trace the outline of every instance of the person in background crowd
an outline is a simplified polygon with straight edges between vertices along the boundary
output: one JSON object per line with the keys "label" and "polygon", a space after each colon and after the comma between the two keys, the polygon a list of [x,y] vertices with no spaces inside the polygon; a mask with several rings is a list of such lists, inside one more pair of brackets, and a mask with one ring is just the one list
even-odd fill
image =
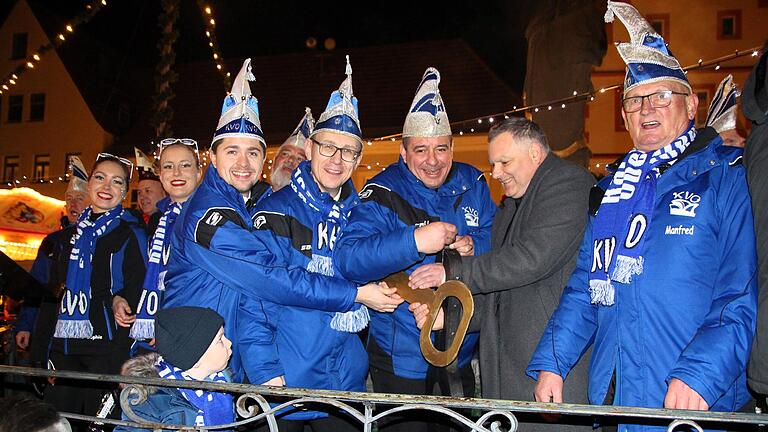
{"label": "person in background crowd", "polygon": [[[122,207],[133,167],[131,161],[102,152],[97,158],[88,181],[88,193],[91,205],[80,215],[78,223],[65,229],[65,249],[59,254],[51,276],[52,284],[63,287],[49,358],[54,369],[96,373],[117,373],[123,361],[127,359],[130,343],[127,330],[117,326],[112,318],[114,307],[121,307],[119,303],[113,305],[114,295],[119,294],[135,307],[144,277],[146,262],[147,238],[141,222]],[[53,385],[45,388],[44,399],[62,411],[95,415],[104,392],[113,388],[111,384],[59,379]]]}
{"label": "person in background crowd", "polygon": [[[746,366],[754,334],[757,304],[756,263],[752,212],[740,148],[723,146],[714,128],[694,129],[698,100],[679,63],[669,52],[663,40],[632,5],[608,1],[607,21],[617,16],[627,28],[632,42],[616,45],[627,66],[622,104],[622,115],[635,148],[624,157],[615,172],[602,180],[595,191],[591,213],[575,270],[526,370],[536,381],[535,398],[542,402],[561,402],[565,378],[587,348],[593,345],[589,377],[590,403],[655,408],[736,411],[750,399],[746,384]],[[667,427],[633,424],[620,426],[621,430],[638,431],[663,430]]]}
{"label": "person in background crowd", "polygon": [[[246,59],[234,83],[232,91],[225,99],[221,117],[210,150],[211,164],[197,190],[187,202],[177,220],[171,240],[171,253],[165,280],[165,293],[163,307],[194,306],[213,308],[224,317],[226,337],[233,341],[234,354],[230,365],[236,382],[244,379],[243,361],[247,361],[238,351],[245,345],[242,339],[255,336],[242,333],[237,318],[237,310],[244,296],[280,304],[305,307],[336,312],[345,312],[357,307],[355,301],[380,308],[393,302],[389,290],[374,283],[360,287],[341,279],[331,279],[300,269],[274,265],[274,252],[253,234],[253,220],[254,206],[271,192],[269,186],[259,181],[266,151],[266,143],[260,126],[258,101],[251,93],[248,81],[254,79],[251,72],[250,59]],[[305,287],[313,287],[308,293]]]}
{"label": "person in background crowd", "polygon": [[[342,277],[359,282],[376,281],[401,271],[409,273],[421,265],[436,262],[445,247],[464,255],[478,255],[489,251],[491,225],[496,209],[483,174],[469,165],[453,161],[453,143],[450,123],[439,91],[440,73],[434,68],[428,68],[422,78],[404,123],[400,160],[367,182],[360,194],[361,204],[352,210],[347,227],[337,242],[333,257]],[[406,304],[401,304],[393,314],[372,312],[367,347],[374,390],[378,392],[410,394],[431,394],[435,384],[439,384],[443,394],[471,397],[474,393],[474,375],[470,363],[477,345],[478,333],[470,333],[466,336],[456,362],[445,368],[431,369],[420,351],[418,330]],[[422,413],[406,413],[381,423],[382,430],[425,430],[429,423]],[[412,418],[417,421],[406,421],[405,417]]]}
{"label": "person in background crowd", "polygon": [[[257,236],[275,253],[275,262],[287,266],[297,266],[328,277],[338,277],[332,258],[332,252],[337,239],[345,229],[349,211],[360,202],[350,177],[362,157],[362,138],[357,109],[357,99],[353,95],[350,66],[348,62],[346,79],[333,94],[315,129],[303,143],[308,161],[303,161],[293,172],[288,186],[258,204],[254,218]],[[285,386],[293,387],[364,392],[369,359],[357,333],[367,326],[369,318],[367,309],[361,305],[352,311],[335,313],[321,310],[265,304],[267,321],[260,320],[262,308],[253,300],[241,305],[238,320],[254,328],[243,332],[252,335],[253,342],[243,349],[248,377],[253,383],[283,378],[269,371],[274,365],[283,365]],[[360,429],[355,421],[334,409],[320,406],[318,411],[300,410],[278,420],[279,429],[302,431],[307,424],[314,430],[338,431]],[[393,311],[399,302],[393,301],[388,310]],[[311,293],[312,287],[305,285],[304,290]],[[300,245],[311,245],[308,250]]]}
{"label": "person in background crowd", "polygon": [[[469,328],[480,332],[479,356],[483,398],[512,400],[532,400],[535,382],[525,374],[525,369],[536,347],[537,342],[556,306],[568,278],[573,270],[586,223],[590,190],[595,182],[593,177],[584,169],[561,159],[550,151],[546,136],[537,124],[522,117],[512,117],[501,122],[489,132],[489,159],[493,167],[492,176],[502,184],[506,197],[494,220],[491,252],[478,256],[466,256],[452,262],[428,264],[417,269],[410,275],[413,286],[432,286],[442,284],[446,279],[464,281],[475,295],[475,315]],[[569,403],[587,403],[587,362],[583,361],[569,376],[569,385],[563,399]],[[520,429],[528,431],[590,431],[592,425],[578,427],[562,417],[556,424],[540,424],[540,418],[525,417]],[[411,306],[420,329],[426,320],[429,309],[414,302]]]}
{"label": "person in background crowd", "polygon": [[270,181],[273,191],[275,192],[288,185],[291,180],[291,175],[296,168],[302,161],[306,160],[305,149],[306,141],[314,129],[314,120],[310,108],[305,108],[305,114],[294,131],[280,147],[277,152],[272,167],[272,171],[270,175]]}
{"label": "person in background crowd", "polygon": [[152,160],[147,157],[136,148],[137,167],[139,174],[139,180],[137,190],[137,198],[138,204],[143,216],[144,221],[148,228],[148,235],[152,237],[157,222],[151,223],[149,219],[159,211],[157,203],[167,196],[160,179],[155,171],[155,166]]}
{"label": "person in background crowd", "polygon": [[[227,367],[232,351],[232,343],[224,334],[224,319],[211,309],[195,307],[178,307],[161,310],[156,315],[156,325],[157,353],[147,353],[126,361],[122,368],[122,375],[144,377],[161,378],[184,381],[232,382]],[[199,426],[213,426],[235,422],[234,399],[232,394],[191,389],[145,386],[139,385],[131,395],[138,404],[131,409],[143,420],[170,425]],[[114,432],[149,432],[149,429],[118,426]],[[123,420],[132,420],[124,412]]]}
{"label": "person in background crowd", "polygon": [[[79,157],[71,155],[69,163],[69,181],[65,194],[65,203],[64,214],[61,220],[61,229],[46,236],[42,241],[31,269],[32,276],[42,284],[49,284],[51,269],[54,263],[54,259],[65,247],[65,237],[63,233],[64,228],[76,223],[79,216],[85,208],[88,202],[87,186],[88,178],[87,173]],[[41,299],[26,299],[15,324],[16,335],[15,340],[18,348],[25,350],[30,346],[30,338],[34,330],[39,310]],[[47,342],[50,338],[50,333],[47,337],[40,335]],[[40,361],[33,361],[34,364]]]}
{"label": "person in background crowd", "polygon": [[737,127],[737,98],[740,94],[733,81],[733,77],[730,74],[722,80],[714,94],[712,101],[709,107],[707,118],[705,124],[718,132],[722,140],[724,145],[743,148],[745,144],[745,139]]}

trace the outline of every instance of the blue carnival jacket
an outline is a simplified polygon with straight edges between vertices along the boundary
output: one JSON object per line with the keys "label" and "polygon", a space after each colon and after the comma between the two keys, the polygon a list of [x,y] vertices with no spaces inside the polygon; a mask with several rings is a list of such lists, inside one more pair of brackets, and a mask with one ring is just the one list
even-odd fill
{"label": "blue carnival jacket", "polygon": [[[330,327],[335,314],[321,310],[265,304],[269,316],[274,318],[270,324],[251,321],[255,329],[250,334],[265,334],[270,327],[277,332],[275,342],[280,359],[269,358],[271,351],[263,352],[261,344],[253,344],[245,355],[249,362],[246,366],[247,375],[258,377],[250,382],[259,383],[274,377],[262,375],[266,369],[261,363],[271,364],[275,360],[283,365],[285,373],[286,386],[306,388],[353,391],[364,391],[368,367],[368,357],[357,333],[339,331]],[[294,172],[291,184],[261,202],[254,217],[257,236],[275,252],[277,260],[287,266],[299,266],[313,272],[332,277],[338,274],[332,263],[332,253],[337,237],[346,225],[344,218],[336,219],[326,216],[334,203],[345,214],[359,203],[354,185],[349,180],[343,187],[338,204],[326,193],[321,192],[312,175],[309,161],[304,161]],[[327,416],[317,412],[300,412],[285,418],[292,419],[311,419]],[[304,190],[315,199],[299,196]],[[254,310],[252,300],[246,309]]]}
{"label": "blue carnival jacket", "polygon": [[[249,296],[258,301],[264,300],[285,305],[299,306],[331,311],[347,311],[353,306],[357,291],[355,284],[337,279],[327,283],[322,277],[300,269],[287,267],[276,259],[275,252],[255,236],[249,207],[266,194],[253,192],[248,206],[241,194],[221,178],[211,165],[197,190],[185,204],[175,223],[171,244],[163,308],[182,306],[208,307],[217,311],[224,319],[225,334],[233,342],[233,352],[230,364],[235,382],[243,379],[243,363],[248,360],[241,357],[239,350],[249,339],[256,336],[243,333],[237,320],[237,310],[244,296]],[[264,321],[268,321],[262,308],[251,311]]]}
{"label": "blue carnival jacket", "polygon": [[[132,409],[136,415],[148,421],[170,425],[178,425],[195,426],[198,409],[188,402],[177,389],[173,388],[159,387],[155,393],[149,395],[145,401],[137,406],[133,406]],[[119,426],[114,429],[114,432],[149,432],[152,430],[127,426]],[[123,412],[122,419],[126,421],[132,421]]]}
{"label": "blue carnival jacket", "polygon": [[[615,283],[615,304],[610,307],[591,305],[588,280],[592,259],[592,216],[586,231],[575,270],[526,371],[534,379],[540,370],[551,371],[565,377],[594,340],[589,376],[589,397],[592,404],[603,404],[614,372],[616,381],[615,405],[661,408],[671,378],[680,379],[701,395],[713,411],[736,411],[750,398],[746,385],[746,366],[754,334],[757,301],[755,241],[751,208],[740,149],[721,146],[722,140],[710,129],[704,129],[677,162],[658,178],[653,217],[645,235],[643,274],[633,276],[630,284]],[[649,426],[628,425],[619,430],[660,430]],[[598,186],[605,190],[612,178],[608,176]]]}
{"label": "blue carnival jacket", "polygon": [[[334,252],[334,260],[343,276],[358,283],[380,280],[391,274],[403,271],[410,273],[421,265],[435,262],[436,255],[426,255],[418,252],[414,236],[415,229],[430,222],[441,221],[456,225],[459,235],[472,235],[476,255],[490,251],[491,226],[497,207],[491,198],[487,184],[481,172],[470,165],[454,162],[446,182],[437,189],[429,189],[410,172],[404,160],[400,160],[367,182],[360,194],[361,204],[352,211],[347,228],[339,239]],[[428,364],[419,349],[419,332],[407,303],[403,303],[391,314],[371,311],[371,323],[369,337],[370,364],[409,379],[426,379]],[[478,333],[468,333],[459,354],[459,367],[470,363],[478,340]],[[371,339],[379,349],[371,349]]]}

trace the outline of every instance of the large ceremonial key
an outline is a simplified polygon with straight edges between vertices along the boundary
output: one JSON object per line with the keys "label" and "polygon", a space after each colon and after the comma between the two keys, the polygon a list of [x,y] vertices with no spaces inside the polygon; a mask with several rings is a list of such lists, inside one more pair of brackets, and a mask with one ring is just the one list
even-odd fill
{"label": "large ceremonial key", "polygon": [[[406,301],[410,303],[420,303],[429,305],[429,314],[425,323],[420,332],[420,348],[426,360],[431,364],[438,367],[448,366],[457,356],[468,329],[469,324],[474,312],[474,304],[471,292],[464,283],[457,281],[450,281],[443,283],[435,292],[431,289],[413,289],[408,286],[408,274],[401,272],[389,276],[384,281],[390,287],[395,287],[398,294]],[[462,316],[451,345],[444,352],[435,348],[430,335],[440,309],[447,297],[455,297],[462,305]]]}

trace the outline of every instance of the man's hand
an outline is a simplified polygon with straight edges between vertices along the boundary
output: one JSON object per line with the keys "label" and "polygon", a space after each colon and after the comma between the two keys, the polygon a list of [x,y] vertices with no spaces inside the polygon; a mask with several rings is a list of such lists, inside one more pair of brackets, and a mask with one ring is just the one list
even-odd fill
{"label": "man's hand", "polygon": [[16,335],[15,339],[17,347],[22,350],[26,350],[29,345],[30,336],[30,332],[28,331],[19,331]]}
{"label": "man's hand", "polygon": [[284,387],[285,385],[285,380],[284,376],[279,376],[271,379],[261,384],[262,385],[271,386],[275,386]]}
{"label": "man's hand", "polygon": [[458,235],[454,242],[449,245],[449,248],[457,251],[462,256],[474,256],[474,242],[472,237],[468,235],[466,236],[462,236]]}
{"label": "man's hand", "polygon": [[115,320],[120,327],[130,327],[132,323],[136,321],[136,316],[132,315],[132,311],[127,301],[120,296],[116,295],[113,298],[112,307]]}
{"label": "man's hand", "polygon": [[539,371],[539,377],[534,390],[535,401],[547,403],[551,402],[558,403],[562,403],[563,399],[562,395],[564,382],[561,376],[555,373],[544,371]]}
{"label": "man's hand", "polygon": [[412,272],[409,278],[409,287],[416,289],[422,289],[436,287],[445,282],[446,278],[445,268],[442,263],[433,263],[421,266]]}
{"label": "man's hand", "polygon": [[[429,313],[429,306],[427,305],[416,302],[409,305],[409,309],[413,314],[416,322],[417,328],[421,329],[426,323]],[[444,312],[442,308],[438,312],[434,325],[432,328],[433,331],[441,330],[444,325]]]}
{"label": "man's hand", "polygon": [[374,310],[380,312],[393,312],[403,300],[400,296],[396,294],[396,288],[389,288],[385,282],[373,283],[367,284],[358,288],[358,293],[355,299],[356,302],[361,303]]}
{"label": "man's hand", "polygon": [[441,251],[447,245],[453,243],[456,237],[457,231],[456,227],[452,224],[444,222],[432,222],[424,226],[417,228],[414,232],[414,237],[417,245],[417,249],[420,253],[431,254]]}
{"label": "man's hand", "polygon": [[677,409],[698,410],[707,411],[709,407],[706,401],[694,390],[685,383],[677,378],[673,378],[670,382],[664,401],[664,408],[671,409]]}

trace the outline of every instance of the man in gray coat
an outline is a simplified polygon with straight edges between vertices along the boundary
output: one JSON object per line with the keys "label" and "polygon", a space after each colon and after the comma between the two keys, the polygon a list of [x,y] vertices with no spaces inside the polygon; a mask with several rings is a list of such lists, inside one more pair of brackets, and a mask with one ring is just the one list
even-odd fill
{"label": "man in gray coat", "polygon": [[[457,262],[424,265],[412,273],[410,283],[414,288],[437,286],[448,278],[463,281],[474,293],[475,313],[469,329],[480,330],[479,362],[483,397],[513,400],[533,400],[535,382],[525,375],[526,367],[550,316],[557,306],[561,293],[573,270],[587,220],[589,195],[594,179],[586,170],[563,160],[550,152],[546,137],[538,125],[524,118],[511,117],[489,132],[489,159],[493,167],[492,176],[503,184],[506,197],[494,220],[492,230],[492,250],[484,255],[462,257]],[[569,403],[586,403],[587,360],[571,373],[563,401]],[[558,424],[534,424],[544,421],[535,416],[522,418],[518,420],[535,423],[524,426],[526,431],[580,430],[572,425],[562,424],[575,419],[558,418]],[[426,305],[412,304],[411,308],[420,327],[425,320],[428,309]],[[442,323],[439,316],[436,327]]]}

